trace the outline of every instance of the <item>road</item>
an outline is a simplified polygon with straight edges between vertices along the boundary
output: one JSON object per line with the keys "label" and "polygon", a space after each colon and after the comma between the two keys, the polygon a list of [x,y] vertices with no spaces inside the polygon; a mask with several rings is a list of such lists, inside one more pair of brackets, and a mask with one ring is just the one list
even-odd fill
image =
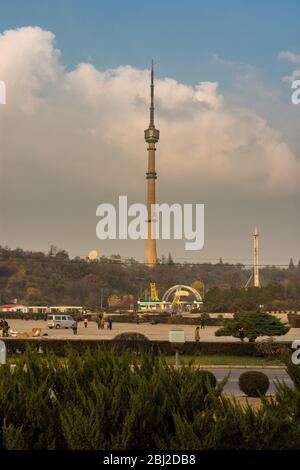
{"label": "road", "polygon": [[[191,325],[181,325],[161,324],[153,325],[146,323],[137,324],[133,323],[120,323],[114,322],[112,331],[108,330],[98,330],[95,322],[88,322],[87,328],[84,328],[83,322],[78,322],[78,335],[74,337],[72,330],[67,329],[55,330],[48,329],[46,321],[40,320],[9,320],[9,324],[12,330],[19,332],[30,332],[34,328],[42,328],[42,334],[47,333],[49,337],[65,339],[67,338],[78,339],[100,339],[113,339],[117,334],[127,332],[138,332],[143,334],[151,340],[168,340],[169,331],[172,329],[183,329],[185,332],[185,337],[186,341],[194,341],[194,336],[195,326]],[[215,331],[219,328],[210,326],[200,330],[200,341],[207,341],[224,342],[231,341],[239,341],[239,339],[228,337],[215,337]],[[295,328],[291,328],[288,334],[277,338],[278,341],[292,341],[300,338],[300,330]]]}
{"label": "road", "polygon": [[273,394],[275,390],[275,380],[283,380],[288,384],[286,385],[292,386],[293,384],[285,369],[281,368],[269,368],[265,367],[263,368],[259,367],[247,368],[234,368],[230,369],[230,367],[203,367],[203,369],[211,371],[216,377],[219,382],[226,376],[230,374],[228,381],[224,389],[226,393],[230,394],[243,396],[244,395],[239,389],[238,381],[239,377],[242,373],[250,370],[253,371],[260,371],[267,375],[270,381],[270,386],[267,394]]}

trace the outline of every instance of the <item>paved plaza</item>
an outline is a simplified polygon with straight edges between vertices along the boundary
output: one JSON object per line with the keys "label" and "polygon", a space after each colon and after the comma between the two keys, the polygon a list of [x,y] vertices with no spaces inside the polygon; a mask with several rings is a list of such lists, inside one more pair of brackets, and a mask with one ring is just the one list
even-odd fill
{"label": "paved plaza", "polygon": [[[30,332],[34,328],[42,328],[42,334],[47,333],[49,337],[65,339],[67,338],[76,339],[112,339],[118,334],[126,332],[138,332],[143,334],[151,340],[168,340],[169,332],[172,329],[183,329],[185,332],[186,341],[194,341],[194,337],[195,325],[182,325],[160,324],[152,325],[148,323],[143,323],[139,324],[133,323],[122,323],[114,322],[112,330],[98,330],[97,325],[94,321],[89,321],[86,329],[82,321],[78,323],[78,334],[74,337],[72,329],[49,329],[46,321],[40,320],[9,320],[9,325],[13,331],[22,332]],[[216,337],[215,332],[219,327],[208,326],[200,330],[200,341],[214,341],[218,342],[237,341],[241,340],[231,337]],[[300,338],[300,330],[295,328],[291,328],[287,335],[276,338],[279,341],[292,341]]]}

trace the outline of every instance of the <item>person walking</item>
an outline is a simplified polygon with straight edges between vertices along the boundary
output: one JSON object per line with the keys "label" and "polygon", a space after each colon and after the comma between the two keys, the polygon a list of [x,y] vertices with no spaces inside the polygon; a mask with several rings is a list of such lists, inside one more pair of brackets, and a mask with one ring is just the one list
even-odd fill
{"label": "person walking", "polygon": [[195,330],[195,341],[198,342],[200,341],[200,329],[198,325]]}
{"label": "person walking", "polygon": [[242,327],[238,329],[239,333],[239,336],[242,342],[244,342],[245,335],[244,328]]}
{"label": "person walking", "polygon": [[3,337],[8,337],[9,335],[9,330],[10,328],[8,323],[4,318],[3,323],[2,329],[3,333]]}
{"label": "person walking", "polygon": [[76,335],[77,335],[78,327],[78,325],[77,320],[75,320],[72,326],[73,334]]}
{"label": "person walking", "polygon": [[88,319],[86,315],[84,318],[84,327],[87,328],[88,323]]}
{"label": "person walking", "polygon": [[113,318],[109,317],[108,322],[108,326],[109,330],[112,330],[112,319]]}
{"label": "person walking", "polygon": [[200,325],[201,329],[204,329],[205,327],[205,319],[203,315],[201,316]]}
{"label": "person walking", "polygon": [[101,328],[101,319],[98,315],[96,318],[96,321],[98,329],[99,331]]}

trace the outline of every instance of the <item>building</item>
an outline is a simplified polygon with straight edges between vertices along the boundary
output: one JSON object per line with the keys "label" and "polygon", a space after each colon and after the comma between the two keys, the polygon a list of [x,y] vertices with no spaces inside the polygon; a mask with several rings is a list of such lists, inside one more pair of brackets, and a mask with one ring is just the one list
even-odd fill
{"label": "building", "polygon": [[147,236],[144,260],[145,264],[152,266],[157,263],[156,239],[152,238],[153,228],[153,219],[152,208],[156,201],[155,188],[157,176],[155,166],[155,156],[156,148],[155,144],[159,141],[159,130],[155,129],[154,118],[154,75],[153,62],[152,60],[150,93],[151,100],[150,101],[150,122],[148,127],[144,132],[144,136],[145,140],[148,145],[148,169],[146,174],[147,186],[147,210],[148,214],[147,223]]}
{"label": "building", "polygon": [[74,313],[83,313],[84,308],[81,306],[27,306],[13,303],[11,304],[5,304],[0,306],[0,313],[17,313],[42,314],[61,313],[65,313],[69,314]]}
{"label": "building", "polygon": [[83,306],[50,306],[52,307],[48,307],[48,312],[46,313],[64,313],[68,314],[75,313],[83,313],[84,311],[84,310]]}
{"label": "building", "polygon": [[149,312],[170,312],[172,309],[172,304],[169,302],[164,302],[160,300],[154,300],[148,299],[150,300],[141,300],[137,301],[138,311]]}
{"label": "building", "polygon": [[4,304],[0,306],[0,312],[3,313],[11,313],[9,312],[18,313],[26,313],[28,307],[26,306],[13,303],[8,303],[10,304]]}

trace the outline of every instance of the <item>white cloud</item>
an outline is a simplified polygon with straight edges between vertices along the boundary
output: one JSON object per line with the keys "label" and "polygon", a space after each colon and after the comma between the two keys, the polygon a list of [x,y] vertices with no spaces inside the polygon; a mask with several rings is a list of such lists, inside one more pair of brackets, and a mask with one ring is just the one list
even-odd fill
{"label": "white cloud", "polygon": [[[73,71],[66,71],[59,52],[54,46],[54,34],[39,28],[26,27],[4,32],[0,37],[0,76],[7,84],[7,105],[0,119],[5,138],[5,147],[1,154],[5,174],[2,190],[14,176],[16,191],[21,191],[28,200],[39,197],[39,192],[50,195],[54,205],[66,189],[71,196],[86,187],[96,198],[99,191],[103,194],[112,194],[118,191],[140,195],[144,188],[143,178],[146,167],[146,149],[143,140],[143,130],[148,124],[148,109],[149,71],[127,66],[102,71],[97,69],[90,63],[81,63]],[[262,194],[299,191],[300,163],[279,132],[269,127],[267,122],[254,112],[244,107],[231,107],[226,104],[216,82],[200,82],[194,87],[167,77],[156,81],[157,126],[161,131],[161,139],[158,145],[157,159],[158,171],[165,182],[164,187],[173,190],[175,181],[187,181],[190,187],[201,188],[208,192],[223,191],[239,194],[252,191]],[[178,198],[186,191],[179,183],[176,192]]]}
{"label": "white cloud", "polygon": [[8,30],[0,35],[0,43],[1,59],[0,72],[7,84],[8,98],[11,104],[24,111],[32,111],[42,101],[42,95],[45,91],[45,87],[51,84],[55,85],[63,71],[63,67],[59,63],[60,52],[54,48],[54,35],[50,32],[37,27],[24,27],[16,30]]}
{"label": "white cloud", "polygon": [[226,68],[231,69],[240,74],[252,74],[256,73],[256,69],[253,65],[246,63],[239,62],[235,62],[231,60],[226,59],[215,53],[213,53],[211,57],[211,63],[215,65],[220,65]]}
{"label": "white cloud", "polygon": [[287,60],[291,62],[296,64],[300,64],[300,55],[298,55],[290,51],[281,51],[279,54],[279,58],[285,60]]}
{"label": "white cloud", "polygon": [[[278,57],[283,60],[286,60],[296,65],[300,65],[300,54],[296,54],[290,51],[281,51]],[[283,77],[283,81],[286,81],[291,82],[299,78],[300,76],[300,68],[294,70],[291,75]]]}

